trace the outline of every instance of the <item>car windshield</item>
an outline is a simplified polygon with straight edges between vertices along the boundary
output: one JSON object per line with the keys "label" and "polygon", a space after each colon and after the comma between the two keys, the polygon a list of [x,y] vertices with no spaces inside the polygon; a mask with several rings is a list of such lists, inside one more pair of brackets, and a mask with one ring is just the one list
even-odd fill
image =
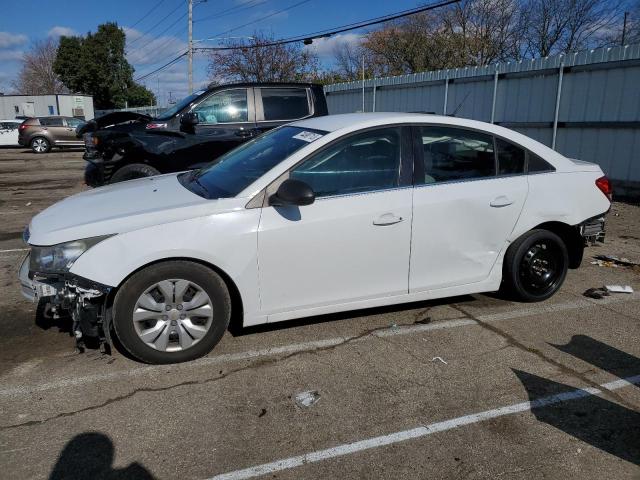
{"label": "car windshield", "polygon": [[180,111],[185,107],[191,103],[197,98],[204,93],[204,89],[199,91],[195,92],[179,101],[175,105],[164,111],[160,115],[156,117],[156,120],[167,120],[171,119],[174,115]]}
{"label": "car windshield", "polygon": [[182,174],[179,178],[181,183],[192,192],[209,199],[227,198],[235,196],[267,172],[298,150],[326,134],[327,132],[290,126],[284,126],[270,131],[230,151],[202,169]]}

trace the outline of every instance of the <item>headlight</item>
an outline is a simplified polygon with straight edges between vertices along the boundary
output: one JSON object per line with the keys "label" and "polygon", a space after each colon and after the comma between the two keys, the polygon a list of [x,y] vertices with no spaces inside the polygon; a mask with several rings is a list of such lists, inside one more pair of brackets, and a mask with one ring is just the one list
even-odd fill
{"label": "headlight", "polygon": [[113,235],[101,236],[72,241],[51,246],[33,246],[31,250],[30,261],[30,270],[43,273],[63,273],[68,271],[76,260],[86,251],[101,241]]}

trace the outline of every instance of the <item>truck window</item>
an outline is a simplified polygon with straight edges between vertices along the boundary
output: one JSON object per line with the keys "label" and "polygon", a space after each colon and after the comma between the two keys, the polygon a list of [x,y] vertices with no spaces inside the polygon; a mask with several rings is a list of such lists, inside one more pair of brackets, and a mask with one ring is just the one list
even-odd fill
{"label": "truck window", "polygon": [[248,122],[247,89],[233,89],[219,92],[211,95],[191,110],[198,115],[199,122],[203,124],[234,123],[239,122]]}
{"label": "truck window", "polygon": [[264,121],[287,120],[291,120],[301,118],[309,115],[309,105],[307,96],[307,92],[305,88],[262,88],[261,92],[264,116]]}

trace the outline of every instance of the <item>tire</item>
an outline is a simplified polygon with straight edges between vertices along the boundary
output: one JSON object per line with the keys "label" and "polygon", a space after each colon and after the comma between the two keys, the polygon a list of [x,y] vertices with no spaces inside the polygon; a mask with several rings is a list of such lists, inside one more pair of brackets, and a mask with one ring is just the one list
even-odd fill
{"label": "tire", "polygon": [[[150,364],[165,364],[189,361],[207,354],[219,342],[229,325],[231,314],[231,298],[224,280],[215,272],[201,264],[185,261],[168,261],[147,267],[131,276],[120,288],[114,300],[113,324],[116,335],[124,348],[137,359]],[[209,302],[199,306],[206,296]],[[171,296],[173,291],[174,298],[169,301],[165,296]]]}
{"label": "tire", "polygon": [[555,294],[563,283],[566,277],[569,261],[567,247],[559,236],[552,232],[540,229],[536,229],[528,232],[515,241],[508,249],[505,255],[503,270],[503,292],[513,299],[526,302],[536,302],[546,300]]}
{"label": "tire", "polygon": [[40,137],[34,137],[30,142],[30,147],[34,153],[39,154],[44,153],[48,153],[51,149],[51,145],[48,139],[38,136]]}
{"label": "tire", "polygon": [[149,177],[161,174],[158,170],[146,164],[135,163],[126,165],[117,170],[112,176],[109,183],[115,183],[140,178]]}

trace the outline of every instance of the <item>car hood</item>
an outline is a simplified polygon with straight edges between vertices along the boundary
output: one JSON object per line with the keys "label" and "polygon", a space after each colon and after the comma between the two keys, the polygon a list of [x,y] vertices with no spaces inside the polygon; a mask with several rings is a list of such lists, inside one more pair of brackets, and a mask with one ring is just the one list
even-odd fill
{"label": "car hood", "polygon": [[79,126],[76,132],[79,135],[89,132],[97,131],[97,130],[127,122],[136,122],[145,124],[153,118],[144,114],[132,112],[113,112],[91,120]]}
{"label": "car hood", "polygon": [[71,196],[49,207],[34,217],[29,226],[30,237],[28,242],[32,245],[51,245],[79,239],[126,232],[150,226],[219,213],[243,208],[246,200],[233,198],[229,199],[207,200],[189,191],[179,183],[176,173],[128,181],[90,190]]}

